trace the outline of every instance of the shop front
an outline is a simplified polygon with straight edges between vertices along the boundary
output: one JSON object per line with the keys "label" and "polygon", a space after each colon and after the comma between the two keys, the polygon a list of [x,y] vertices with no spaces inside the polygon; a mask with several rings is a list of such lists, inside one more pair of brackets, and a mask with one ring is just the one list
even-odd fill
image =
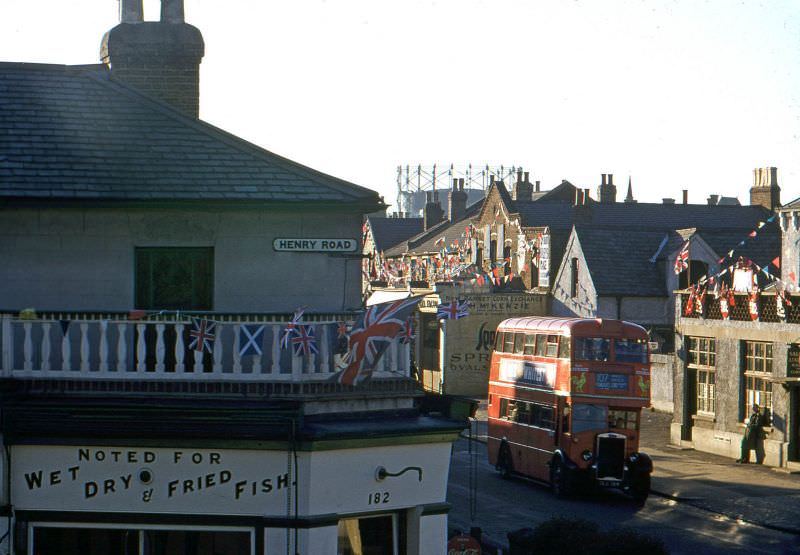
{"label": "shop front", "polygon": [[96,441],[71,444],[8,442],[9,521],[15,552],[19,555],[243,555],[280,554],[432,553],[446,542],[446,487],[451,445],[463,425],[448,421],[407,414],[390,419],[373,418],[370,423],[351,418],[344,422],[321,420],[302,426],[294,441],[235,439],[220,441],[151,440],[134,442],[122,435],[115,441]]}

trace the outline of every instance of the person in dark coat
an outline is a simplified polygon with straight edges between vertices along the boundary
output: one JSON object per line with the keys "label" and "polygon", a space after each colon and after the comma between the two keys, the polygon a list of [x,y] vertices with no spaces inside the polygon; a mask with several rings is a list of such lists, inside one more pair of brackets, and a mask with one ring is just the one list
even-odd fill
{"label": "person in dark coat", "polygon": [[762,464],[764,457],[764,448],[763,441],[764,437],[763,426],[763,418],[758,404],[754,404],[752,408],[753,411],[746,423],[745,432],[741,444],[741,456],[736,463],[749,463],[751,449],[756,451],[756,460],[757,464]]}

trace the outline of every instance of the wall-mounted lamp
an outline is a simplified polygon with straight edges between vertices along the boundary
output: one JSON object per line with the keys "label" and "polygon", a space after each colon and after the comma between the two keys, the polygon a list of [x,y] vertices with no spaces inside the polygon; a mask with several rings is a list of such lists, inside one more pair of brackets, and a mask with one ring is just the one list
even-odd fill
{"label": "wall-mounted lamp", "polygon": [[397,477],[409,471],[418,471],[418,478],[421,483],[424,470],[420,467],[414,466],[407,467],[397,472],[389,472],[384,466],[380,466],[376,469],[375,476],[376,481],[381,481],[388,477]]}

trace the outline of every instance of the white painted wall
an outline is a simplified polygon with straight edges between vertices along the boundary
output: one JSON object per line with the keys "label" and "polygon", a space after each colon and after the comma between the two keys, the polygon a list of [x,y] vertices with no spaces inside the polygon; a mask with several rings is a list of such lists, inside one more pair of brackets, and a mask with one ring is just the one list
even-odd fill
{"label": "white painted wall", "polygon": [[93,310],[126,311],[134,308],[134,248],[168,246],[213,247],[215,263],[214,311],[243,312],[292,311],[299,306],[307,306],[310,312],[340,311],[360,306],[361,259],[314,253],[274,252],[272,242],[276,237],[361,238],[361,215],[330,214],[305,210],[301,213],[257,211],[207,210],[64,209],[21,209],[1,212],[0,224],[0,309],[11,310],[33,307],[42,310]]}

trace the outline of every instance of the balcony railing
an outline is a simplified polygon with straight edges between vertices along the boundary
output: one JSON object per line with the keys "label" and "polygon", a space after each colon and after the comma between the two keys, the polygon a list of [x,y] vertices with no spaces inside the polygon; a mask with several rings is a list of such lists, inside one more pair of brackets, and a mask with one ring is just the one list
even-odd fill
{"label": "balcony railing", "polygon": [[[791,306],[785,306],[785,320],[778,315],[777,304],[777,295],[773,292],[762,292],[757,299],[758,313],[758,322],[772,322],[776,323],[783,322],[796,324],[800,322],[800,295],[790,295]],[[680,296],[680,312],[679,317],[697,319],[701,318],[715,320],[723,320],[719,302],[711,293],[707,294],[705,298],[705,306],[702,314],[695,311],[687,315],[685,311],[689,296],[689,292],[681,291]],[[752,321],[749,305],[749,298],[747,294],[734,294],[735,305],[728,307],[728,320],[735,321]]]}
{"label": "balcony railing", "polygon": [[[317,354],[295,354],[292,346],[282,348],[281,337],[288,320],[287,315],[255,314],[193,314],[179,313],[152,315],[132,320],[128,313],[40,313],[32,315],[0,313],[0,377],[27,379],[89,380],[163,380],[273,382],[306,382],[330,380],[342,363],[341,345],[337,350],[338,323],[355,321],[354,313],[315,315],[304,315],[302,324],[313,326]],[[410,377],[410,346],[395,339],[378,362],[372,378]],[[206,317],[217,324],[211,353],[189,349],[191,324],[190,316]],[[263,339],[259,342],[263,354],[240,355],[243,339],[240,330],[243,325],[264,325]]]}

